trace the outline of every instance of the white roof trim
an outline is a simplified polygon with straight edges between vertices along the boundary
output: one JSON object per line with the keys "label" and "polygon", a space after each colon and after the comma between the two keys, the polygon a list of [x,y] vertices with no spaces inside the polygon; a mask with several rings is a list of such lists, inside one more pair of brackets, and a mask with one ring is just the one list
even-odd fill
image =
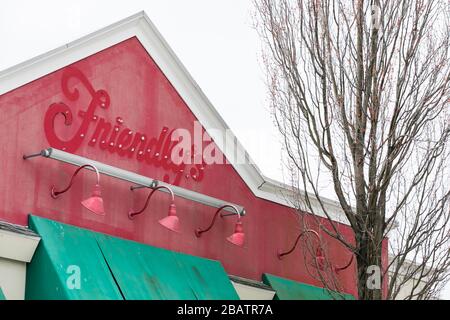
{"label": "white roof trim", "polygon": [[[10,68],[0,72],[0,95],[8,92],[39,78],[114,45],[135,35],[183,99],[200,122],[209,133],[216,131],[208,129],[218,129],[223,132],[230,129],[172,50],[146,14],[142,11],[134,15],[65,45]],[[243,150],[250,164],[232,164],[236,170],[256,197],[275,202],[286,206],[293,207],[292,203],[284,195],[292,194],[292,188],[280,182],[274,181],[264,176],[251,159],[236,137],[237,150]],[[324,202],[330,211],[336,214],[336,221],[349,224],[338,203],[321,196],[322,203]],[[236,150],[225,146],[223,152],[227,158],[231,158],[226,150]],[[317,214],[324,216],[316,199]],[[211,133],[213,140],[215,135]],[[228,139],[227,143],[231,143]]]}
{"label": "white roof trim", "polygon": [[30,262],[39,243],[41,237],[27,235],[0,229],[0,258],[4,258],[17,261],[24,262]]}

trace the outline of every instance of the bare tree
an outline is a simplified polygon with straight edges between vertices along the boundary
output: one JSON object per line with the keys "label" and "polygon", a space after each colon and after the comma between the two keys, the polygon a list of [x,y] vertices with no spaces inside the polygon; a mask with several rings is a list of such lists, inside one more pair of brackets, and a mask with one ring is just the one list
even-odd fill
{"label": "bare tree", "polygon": [[[263,42],[263,61],[266,71],[269,100],[274,119],[283,139],[287,165],[293,187],[302,203],[298,208],[299,212],[309,211],[317,216],[324,215],[329,221],[326,227],[317,219],[317,224],[323,233],[340,241],[356,258],[359,299],[397,298],[401,288],[414,279],[405,299],[425,299],[436,295],[447,278],[450,261],[449,163],[450,107],[450,25],[448,1],[440,0],[291,0],[255,0],[255,26]],[[354,233],[354,240],[344,237],[322,197],[328,191],[333,193]],[[385,291],[367,286],[369,266],[381,266],[382,284],[389,273],[389,283]],[[382,264],[382,247],[389,231],[391,258]],[[393,230],[389,227],[395,224],[399,226]],[[322,279],[328,287],[330,280]]]}

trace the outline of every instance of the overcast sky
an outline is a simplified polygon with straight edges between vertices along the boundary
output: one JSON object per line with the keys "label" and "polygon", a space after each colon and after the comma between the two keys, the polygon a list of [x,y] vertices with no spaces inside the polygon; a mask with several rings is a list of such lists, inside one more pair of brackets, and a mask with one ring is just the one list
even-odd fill
{"label": "overcast sky", "polygon": [[[260,66],[260,42],[255,31],[252,27],[252,4],[250,0],[140,0],[118,1],[94,0],[63,1],[52,0],[2,0],[0,14],[0,71],[65,44],[136,13],[144,10],[221,115],[250,154],[254,161],[266,176],[282,181],[283,177],[280,163],[281,145],[267,106],[262,70]],[[445,292],[444,298],[450,299],[450,287]]]}

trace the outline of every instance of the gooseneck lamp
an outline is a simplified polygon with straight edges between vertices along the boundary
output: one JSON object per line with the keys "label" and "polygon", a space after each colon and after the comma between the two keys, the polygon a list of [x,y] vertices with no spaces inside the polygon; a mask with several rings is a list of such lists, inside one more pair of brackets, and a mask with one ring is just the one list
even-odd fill
{"label": "gooseneck lamp", "polygon": [[[316,250],[316,258],[317,266],[321,271],[325,270],[325,263],[326,265],[325,257],[321,248],[319,246]],[[349,260],[344,266],[340,267],[333,265],[330,266],[331,270],[337,274],[342,271],[346,269],[352,264],[353,260],[353,254],[352,254]]]}
{"label": "gooseneck lamp", "polygon": [[[325,270],[325,257],[322,248],[320,244],[321,243],[321,239],[318,233],[311,229],[306,229],[299,234],[294,243],[293,247],[289,250],[285,252],[278,252],[277,255],[280,260],[284,257],[292,253],[295,249],[300,239],[305,235],[309,233],[313,234],[319,241],[319,245],[315,253],[315,258],[317,266],[320,270]],[[348,263],[341,267],[335,266],[331,266],[331,268],[336,274],[348,268],[352,264],[353,260],[353,254],[352,254]]]}
{"label": "gooseneck lamp", "polygon": [[[90,164],[95,166],[101,174],[107,175],[111,177],[130,182],[136,185],[133,189],[140,188],[155,188],[156,186],[165,185],[171,188],[173,192],[176,196],[208,206],[218,208],[226,204],[231,204],[240,210],[241,216],[245,216],[245,210],[241,205],[234,204],[187,189],[177,186],[158,181],[150,177],[145,176],[100,162],[60,150],[53,148],[42,149],[40,152],[21,156],[25,160],[40,157],[51,159],[76,166],[81,166],[85,164]],[[223,210],[234,213],[233,209],[227,207]]]}
{"label": "gooseneck lamp", "polygon": [[56,199],[60,195],[68,191],[72,187],[75,178],[80,171],[85,168],[89,168],[93,169],[96,173],[97,178],[97,182],[93,190],[91,197],[84,200],[81,203],[85,208],[98,215],[105,215],[104,205],[103,204],[103,200],[101,196],[100,179],[100,175],[98,170],[95,166],[88,164],[79,167],[74,173],[72,177],[68,186],[62,190],[56,191],[54,186],[52,187],[51,192],[51,196]]}
{"label": "gooseneck lamp", "polygon": [[[313,234],[318,240],[320,244],[321,240],[321,239],[318,233],[315,231],[311,229],[306,229],[299,234],[294,243],[293,247],[289,250],[285,252],[278,252],[277,255],[280,260],[285,256],[286,256],[292,253],[295,249],[300,239],[305,235],[309,233]],[[319,246],[318,250],[316,250],[316,259],[319,257],[323,257],[322,251]]]}
{"label": "gooseneck lamp", "polygon": [[[227,241],[237,246],[243,247],[244,243],[245,235],[243,230],[243,226],[241,220],[241,214],[239,210],[235,206],[231,205],[225,205],[217,209],[212,220],[210,225],[205,229],[201,229],[199,228],[195,230],[195,234],[198,238],[204,233],[209,231],[213,226],[220,212],[226,208],[230,208],[233,209],[238,217],[238,219],[235,225],[234,233],[231,236],[227,237]],[[229,216],[235,214],[225,214],[221,213],[220,216],[223,217]]]}
{"label": "gooseneck lamp", "polygon": [[346,269],[352,264],[354,257],[353,253],[350,258],[348,263],[345,265],[341,267],[333,266],[333,269],[335,273],[338,273]]}
{"label": "gooseneck lamp", "polygon": [[[148,206],[150,200],[152,196],[157,190],[164,189],[168,191],[171,197],[171,203],[169,209],[168,216],[160,220],[159,219],[159,223],[166,228],[170,230],[178,233],[180,232],[179,219],[176,213],[176,207],[174,201],[174,195],[173,191],[169,187],[162,185],[163,186],[158,186],[152,189],[152,190],[147,197],[144,207],[140,210],[135,212],[131,211],[128,213],[129,219],[134,219],[135,216],[140,214],[144,212]],[[133,190],[133,187],[130,189]]]}

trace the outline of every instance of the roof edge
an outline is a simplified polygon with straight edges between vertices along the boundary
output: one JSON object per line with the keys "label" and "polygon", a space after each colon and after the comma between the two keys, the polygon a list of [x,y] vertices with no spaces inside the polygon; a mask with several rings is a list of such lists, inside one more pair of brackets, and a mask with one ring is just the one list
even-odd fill
{"label": "roof edge", "polygon": [[[75,40],[67,43],[56,48],[25,61],[8,68],[0,71],[0,81],[14,73],[18,72],[37,63],[47,60],[58,54],[62,53],[70,48],[79,46],[85,43],[94,38],[98,38],[106,33],[109,33],[125,25],[129,25],[131,23],[139,21],[140,19],[144,19],[146,15],[144,11],[140,11],[140,12],[100,29]],[[0,95],[1,95],[15,89],[20,86],[18,86],[7,91],[4,91],[4,88],[0,88]]]}

